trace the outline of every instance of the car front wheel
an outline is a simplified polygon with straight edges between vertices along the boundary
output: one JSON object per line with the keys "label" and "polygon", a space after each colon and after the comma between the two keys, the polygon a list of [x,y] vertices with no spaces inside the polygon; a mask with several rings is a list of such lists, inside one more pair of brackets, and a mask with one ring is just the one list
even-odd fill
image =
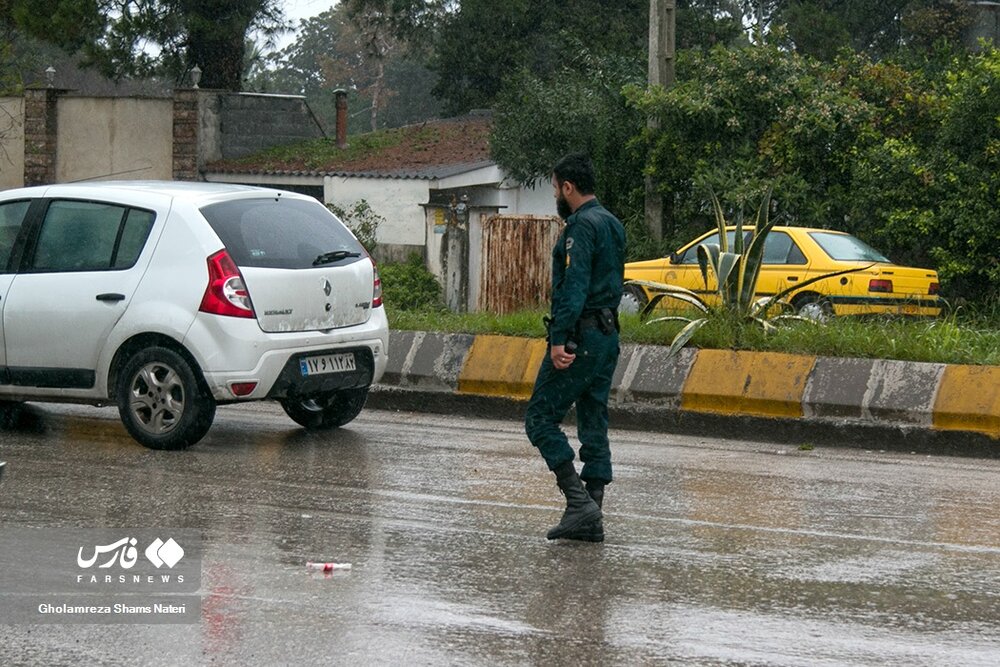
{"label": "car front wheel", "polygon": [[120,418],[132,437],[144,446],[154,449],[169,450],[183,449],[199,441],[208,431],[214,418],[216,406],[214,399],[202,386],[190,364],[179,354],[167,348],[153,347],[139,351],[126,361],[118,378],[117,396]]}
{"label": "car front wheel", "polygon": [[309,430],[328,430],[347,424],[359,415],[368,396],[368,387],[363,387],[303,397],[291,397],[281,400],[281,404],[287,415],[297,423]]}

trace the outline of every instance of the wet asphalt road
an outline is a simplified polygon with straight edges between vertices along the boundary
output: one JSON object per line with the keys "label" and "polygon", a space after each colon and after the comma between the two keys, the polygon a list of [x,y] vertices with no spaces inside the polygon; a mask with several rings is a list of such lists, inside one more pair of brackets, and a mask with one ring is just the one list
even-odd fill
{"label": "wet asphalt road", "polygon": [[[0,458],[10,464],[0,487],[0,535],[5,527],[181,526],[200,530],[204,541],[201,623],[169,626],[0,626],[0,664],[260,665],[490,664],[1000,665],[1000,465],[997,461],[830,449],[801,451],[794,447],[631,432],[612,433],[617,477],[605,500],[607,541],[603,545],[545,541],[544,532],[559,518],[561,496],[516,422],[371,411],[337,433],[313,436],[297,428],[275,405],[221,408],[209,437],[185,453],[147,451],[128,439],[113,410],[49,405],[34,407],[15,430],[0,431]],[[351,562],[351,571],[324,575],[305,571],[306,560]]]}

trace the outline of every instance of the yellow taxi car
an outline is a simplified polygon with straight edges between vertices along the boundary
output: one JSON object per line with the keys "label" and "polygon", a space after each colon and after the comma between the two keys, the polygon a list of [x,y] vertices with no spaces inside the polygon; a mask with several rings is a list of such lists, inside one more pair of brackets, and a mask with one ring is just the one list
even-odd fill
{"label": "yellow taxi car", "polygon": [[[852,268],[863,268],[857,272],[833,277],[810,284],[785,296],[798,314],[816,319],[824,319],[830,316],[888,314],[935,316],[940,314],[943,303],[939,296],[939,277],[934,270],[895,265],[887,258],[854,236],[843,232],[812,228],[774,226],[767,237],[756,292],[756,297],[768,297],[817,276]],[[698,265],[697,246],[701,244],[719,244],[718,230],[705,234],[665,258],[629,263],[625,265],[625,279],[664,283],[689,289],[711,305],[718,303],[716,279],[710,270],[707,287]],[[650,294],[640,285],[627,285],[620,308],[622,312],[638,312],[648,301]],[[684,309],[684,303],[671,299],[666,299],[660,303],[672,309]],[[732,251],[735,228],[728,226],[727,244]],[[753,230],[744,229],[748,240]]]}

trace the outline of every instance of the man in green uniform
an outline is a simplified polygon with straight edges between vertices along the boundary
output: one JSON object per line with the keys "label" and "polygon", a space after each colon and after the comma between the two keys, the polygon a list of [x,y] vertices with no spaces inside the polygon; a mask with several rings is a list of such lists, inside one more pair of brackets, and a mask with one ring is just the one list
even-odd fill
{"label": "man in green uniform", "polygon": [[[559,214],[567,224],[553,251],[553,286],[548,355],[542,360],[526,415],[526,431],[530,441],[541,452],[568,504],[559,524],[547,533],[548,539],[572,539],[600,542],[604,537],[601,507],[605,485],[613,480],[608,435],[608,399],[619,352],[617,309],[623,290],[625,231],[620,221],[600,205],[594,194],[595,178],[591,162],[584,154],[569,154],[554,166],[552,179]],[[578,475],[574,465],[574,451],[559,424],[575,403],[582,472]]]}

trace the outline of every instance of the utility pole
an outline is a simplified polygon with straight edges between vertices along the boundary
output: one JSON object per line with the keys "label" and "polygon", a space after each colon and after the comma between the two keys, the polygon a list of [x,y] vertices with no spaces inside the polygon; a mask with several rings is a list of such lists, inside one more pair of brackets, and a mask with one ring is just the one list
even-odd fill
{"label": "utility pole", "polygon": [[[649,86],[659,85],[667,88],[673,85],[675,77],[675,22],[676,4],[675,0],[650,0],[649,25],[648,82]],[[645,219],[647,227],[656,240],[663,240],[663,221],[664,205],[663,198],[656,190],[657,182],[651,177],[647,175],[645,186]],[[657,119],[651,116],[647,121],[648,127],[654,130],[659,127]]]}

